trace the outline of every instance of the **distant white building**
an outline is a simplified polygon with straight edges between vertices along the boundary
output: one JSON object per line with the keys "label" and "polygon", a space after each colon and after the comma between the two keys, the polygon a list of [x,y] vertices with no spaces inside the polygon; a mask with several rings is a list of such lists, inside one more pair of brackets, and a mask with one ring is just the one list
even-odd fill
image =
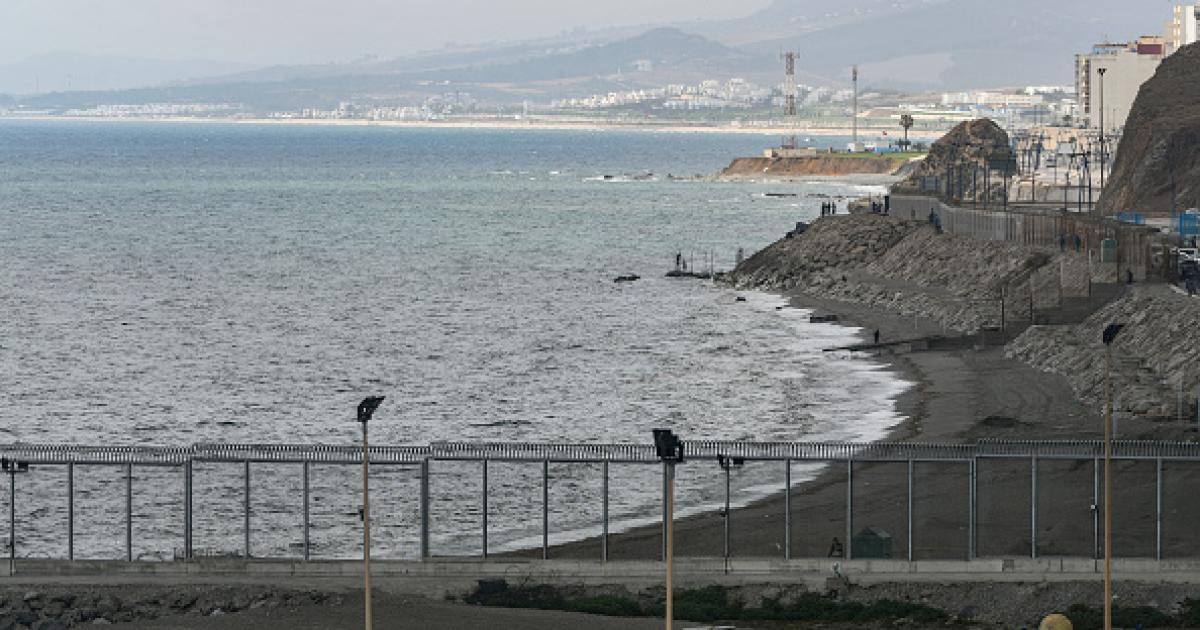
{"label": "distant white building", "polygon": [[[1099,128],[1101,116],[1100,107],[1103,100],[1103,115],[1105,131],[1112,131],[1123,127],[1142,84],[1153,76],[1165,55],[1166,43],[1164,37],[1147,36],[1130,43],[1107,43],[1095,45],[1091,53],[1076,55],[1076,87],[1080,122],[1090,128]],[[1102,97],[1100,73],[1101,68],[1105,70]]]}
{"label": "distant white building", "polygon": [[959,109],[1030,109],[1041,106],[1046,99],[1040,94],[1016,94],[999,92],[977,91],[969,92],[943,93],[941,101],[942,106]]}
{"label": "distant white building", "polygon": [[1166,47],[1165,53],[1169,56],[1184,46],[1200,41],[1200,0],[1194,4],[1179,4],[1175,6],[1172,20],[1167,23],[1165,31]]}

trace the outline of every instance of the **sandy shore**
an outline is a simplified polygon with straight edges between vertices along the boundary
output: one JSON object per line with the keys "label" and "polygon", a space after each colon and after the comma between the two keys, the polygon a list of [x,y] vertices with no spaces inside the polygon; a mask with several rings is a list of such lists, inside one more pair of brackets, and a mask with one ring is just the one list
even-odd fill
{"label": "sandy shore", "polygon": [[[1100,410],[1086,408],[1073,395],[1065,379],[1005,358],[1001,347],[978,351],[922,352],[884,359],[916,385],[896,402],[908,419],[892,430],[890,441],[973,443],[980,439],[1095,439],[1101,436]],[[1040,462],[1037,535],[1039,556],[1093,557],[1094,526],[1092,505],[1093,471],[1092,462]],[[968,552],[968,478],[963,464],[925,463],[915,468],[913,553],[916,559],[966,559]],[[984,460],[978,467],[978,556],[1028,557],[1031,553],[1031,466],[1026,460]],[[846,471],[838,465],[792,490],[792,557],[827,557],[833,537],[845,540]],[[889,531],[893,538],[893,557],[907,557],[907,472],[905,464],[858,464],[854,470],[854,532],[869,526]],[[1117,556],[1155,557],[1155,462],[1124,462],[1115,466],[1114,533]],[[1191,526],[1200,515],[1190,495],[1200,477],[1200,469],[1168,464],[1164,473],[1164,557],[1191,555],[1200,544],[1200,532]],[[732,513],[732,555],[747,557],[783,557],[785,501],[781,493]],[[793,306],[840,314],[843,323],[860,325],[866,331],[880,330],[884,341],[942,332],[928,323],[851,304],[796,293],[792,298]],[[676,527],[676,555],[717,557],[723,554],[724,517],[711,513],[681,520]],[[654,525],[609,537],[611,559],[657,559],[661,546],[661,529]],[[553,548],[551,558],[598,558],[600,542],[593,539]],[[1121,429],[1126,439],[1157,428],[1130,422]]]}

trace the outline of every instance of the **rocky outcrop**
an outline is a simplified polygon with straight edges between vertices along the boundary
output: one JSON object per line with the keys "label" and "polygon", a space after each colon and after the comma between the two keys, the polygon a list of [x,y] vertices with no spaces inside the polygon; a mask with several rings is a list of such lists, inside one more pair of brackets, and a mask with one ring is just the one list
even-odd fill
{"label": "rocky outcrop", "polygon": [[[919,194],[924,192],[924,185],[928,178],[937,178],[942,182],[940,194],[946,194],[945,178],[949,177],[954,181],[953,196],[963,199],[974,199],[978,187],[981,200],[989,189],[994,200],[1003,199],[1003,178],[1006,171],[1011,175],[1017,173],[1015,157],[1011,149],[1008,134],[990,119],[979,119],[961,123],[933,144],[925,160],[914,166],[905,179],[893,185],[892,190],[894,194]],[[986,179],[983,174],[990,164],[992,176]]]}
{"label": "rocky outcrop", "polygon": [[1180,211],[1200,206],[1200,126],[1200,42],[1185,47],[1162,62],[1154,76],[1142,86],[1132,108],[1116,153],[1112,175],[1099,201],[1099,211],[1110,215],[1125,211],[1170,214],[1173,204]]}
{"label": "rocky outcrop", "polygon": [[1194,388],[1200,381],[1200,301],[1178,293],[1163,284],[1137,287],[1127,295],[1098,311],[1081,324],[1074,326],[1032,327],[1008,345],[1007,354],[1040,369],[1065,376],[1079,397],[1100,406],[1104,395],[1104,348],[1101,334],[1109,323],[1125,323],[1126,327],[1114,343],[1114,394],[1117,412],[1170,419],[1178,414],[1178,393],[1181,382],[1186,400],[1194,397]]}
{"label": "rocky outcrop", "polygon": [[1000,297],[1004,298],[1009,320],[1018,320],[1027,312],[1032,289],[1036,306],[1044,307],[1061,299],[1063,269],[1087,268],[1085,258],[1069,253],[1017,244],[988,242],[940,233],[924,221],[906,221],[870,214],[821,218],[802,235],[779,241],[744,261],[728,277],[739,287],[784,291],[795,289],[831,298],[869,305],[901,314],[926,317],[951,330],[967,332],[1001,325]]}
{"label": "rocky outcrop", "polygon": [[786,290],[806,286],[814,277],[846,271],[865,266],[876,259],[906,236],[926,226],[922,222],[900,221],[876,215],[864,215],[825,217],[811,224],[803,234],[780,240],[746,259],[728,277],[738,286],[777,290]]}
{"label": "rocky outcrop", "polygon": [[721,179],[745,179],[760,178],[783,179],[810,176],[839,176],[865,174],[870,175],[891,175],[909,163],[909,158],[871,154],[836,154],[832,155],[811,157],[759,158],[737,158],[718,175]]}

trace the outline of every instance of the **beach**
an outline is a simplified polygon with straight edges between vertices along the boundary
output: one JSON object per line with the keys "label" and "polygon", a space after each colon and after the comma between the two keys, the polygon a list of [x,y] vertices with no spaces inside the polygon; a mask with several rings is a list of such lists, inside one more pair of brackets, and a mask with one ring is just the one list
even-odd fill
{"label": "beach", "polygon": [[[896,404],[907,419],[890,433],[887,440],[941,443],[970,443],[985,439],[1099,439],[1102,429],[1099,412],[1077,400],[1066,380],[1004,357],[1002,347],[993,349],[916,352],[886,359],[893,369],[915,384]],[[920,560],[967,560],[968,551],[968,482],[964,464],[919,464],[915,469],[913,557]],[[1092,466],[1091,462],[1040,462],[1038,505],[1043,517],[1037,526],[1038,556],[1093,557]],[[1030,556],[1031,473],[1028,459],[979,463],[978,557]],[[845,541],[846,470],[832,465],[812,481],[795,485],[791,495],[792,557],[828,557],[833,538]],[[854,532],[874,526],[892,534],[892,557],[906,557],[906,466],[902,463],[863,463],[854,468]],[[1114,543],[1119,557],[1153,557],[1155,552],[1154,462],[1120,462],[1114,468]],[[781,493],[732,512],[731,553],[732,557],[783,558],[785,499]],[[940,327],[873,308],[796,292],[790,295],[793,307],[838,314],[842,323],[861,327],[864,343],[877,328],[884,341],[942,332]],[[1164,557],[1187,555],[1200,541],[1200,534],[1187,525],[1200,517],[1200,509],[1187,499],[1200,473],[1178,465],[1172,469],[1163,495],[1170,510],[1165,516]],[[720,514],[710,513],[679,520],[675,526],[676,556],[722,556],[725,520]],[[660,556],[661,528],[650,526],[610,536],[609,553],[612,559],[646,559]],[[596,539],[551,548],[551,558],[596,558],[600,552]],[[1152,420],[1127,422],[1124,431],[1154,430]]]}

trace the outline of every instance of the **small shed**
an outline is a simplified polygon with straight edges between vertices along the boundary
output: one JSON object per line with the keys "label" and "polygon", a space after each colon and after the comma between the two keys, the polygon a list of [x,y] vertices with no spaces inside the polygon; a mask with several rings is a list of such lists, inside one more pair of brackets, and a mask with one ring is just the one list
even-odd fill
{"label": "small shed", "polygon": [[885,531],[875,527],[867,527],[854,536],[852,551],[854,559],[888,559],[892,557],[892,536]]}

